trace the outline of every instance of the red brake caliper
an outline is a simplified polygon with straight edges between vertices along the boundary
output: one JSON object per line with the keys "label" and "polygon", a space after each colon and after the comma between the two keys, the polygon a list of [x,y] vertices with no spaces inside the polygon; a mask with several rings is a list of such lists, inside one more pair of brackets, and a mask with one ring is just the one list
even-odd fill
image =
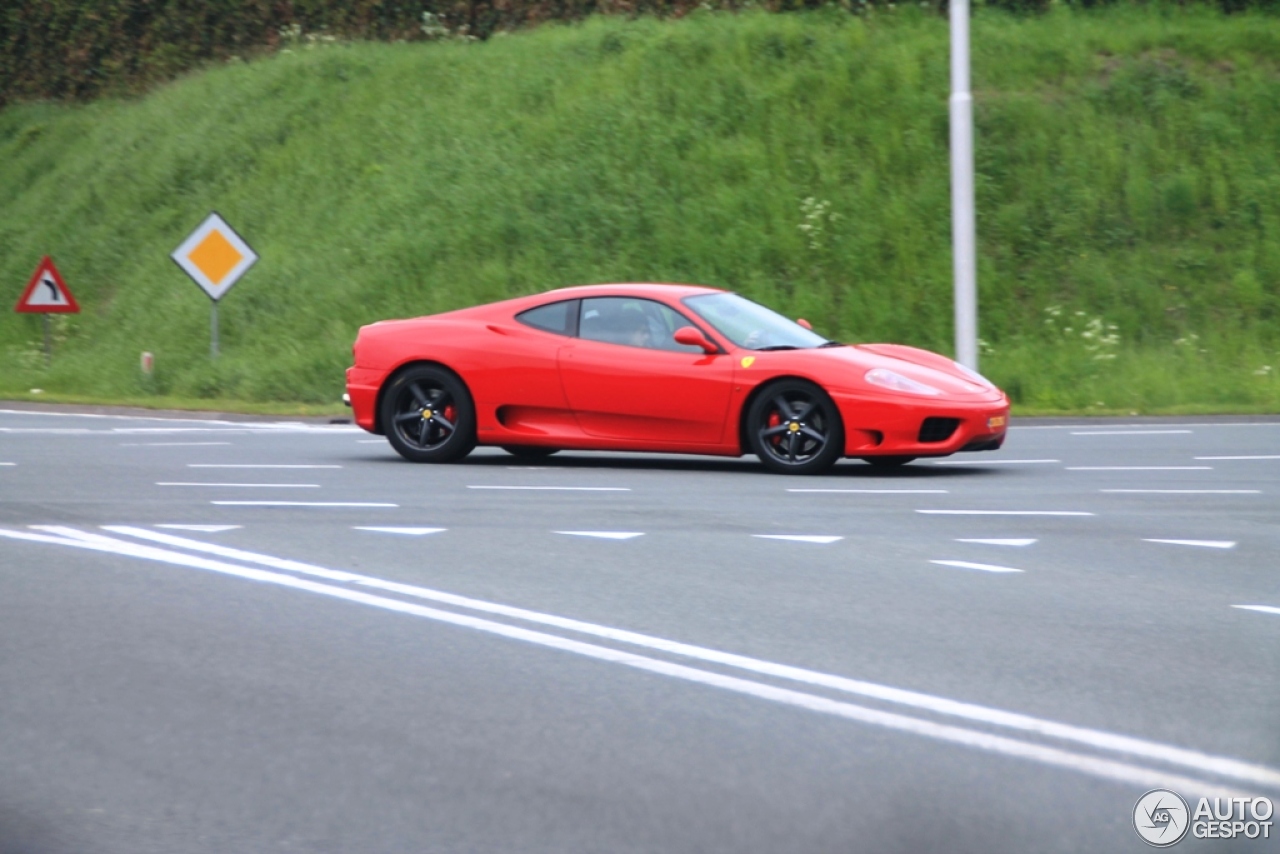
{"label": "red brake caliper", "polygon": [[[781,416],[776,410],[770,413],[767,424],[769,429],[779,426],[782,422]],[[782,435],[780,432],[769,437],[770,442],[776,447],[779,446],[782,440]]]}
{"label": "red brake caliper", "polygon": [[456,408],[452,405],[447,405],[444,411],[444,417],[451,423],[456,424],[455,418],[456,416]]}

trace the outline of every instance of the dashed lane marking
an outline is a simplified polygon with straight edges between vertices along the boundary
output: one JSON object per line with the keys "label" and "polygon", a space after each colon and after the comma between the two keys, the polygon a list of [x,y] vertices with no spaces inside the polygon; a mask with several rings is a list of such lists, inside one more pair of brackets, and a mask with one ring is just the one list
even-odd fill
{"label": "dashed lane marking", "polygon": [[1207,461],[1224,460],[1232,460],[1236,461],[1245,460],[1267,460],[1280,459],[1280,455],[1238,455],[1236,456],[1198,456],[1193,459]]}
{"label": "dashed lane marking", "polygon": [[785,541],[791,541],[818,544],[830,544],[842,540],[842,536],[795,535],[764,535],[756,534],[752,537],[758,538]]}
{"label": "dashed lane marking", "polygon": [[1238,544],[1234,541],[1218,541],[1198,540],[1176,539],[1164,539],[1144,538],[1145,542],[1168,544],[1208,548],[1227,549],[1233,548]]}
{"label": "dashed lane marking", "polygon": [[352,526],[356,530],[412,536],[422,536],[437,533],[444,532],[448,529],[443,528],[421,527],[392,527],[370,526]]}
{"label": "dashed lane marking", "polygon": [[1022,573],[1026,571],[1020,569],[994,565],[955,560],[929,560],[933,564],[955,568],[976,570],[993,573]]}
{"label": "dashed lane marking", "polygon": [[288,484],[266,483],[225,483],[203,482],[157,482],[156,486],[175,487],[191,487],[206,488],[219,487],[242,488],[320,488],[319,484]]}
{"label": "dashed lane marking", "polygon": [[141,443],[121,443],[120,447],[186,447],[209,446],[228,446],[232,444],[231,442],[219,441],[214,442],[163,442]]}
{"label": "dashed lane marking", "polygon": [[188,464],[189,468],[235,469],[341,469],[342,465],[332,464]]}
{"label": "dashed lane marking", "polygon": [[981,465],[1006,465],[1029,464],[1058,464],[1062,460],[1054,459],[1030,459],[1022,460],[997,459],[993,460],[960,460],[938,461],[933,462],[932,465],[948,466]]}
{"label": "dashed lane marking", "polygon": [[1075,517],[1091,517],[1097,515],[1087,511],[1016,510],[957,510],[935,509],[916,509],[917,513],[933,515],[980,515],[1003,516],[1052,516]]}
{"label": "dashed lane marking", "polygon": [[550,486],[524,486],[502,485],[468,485],[467,489],[484,490],[536,491],[577,491],[612,492],[631,491],[631,488],[611,487]]}
{"label": "dashed lane marking", "polygon": [[556,534],[614,540],[627,540],[643,536],[643,532],[621,532],[599,531],[554,531]]}
{"label": "dashed lane marking", "polygon": [[1171,471],[1212,470],[1212,466],[1077,466],[1073,467],[1066,467],[1066,471]]}
{"label": "dashed lane marking", "polygon": [[1163,430],[1101,430],[1079,431],[1071,431],[1070,435],[1087,436],[1116,435],[1156,435],[1179,434],[1190,434],[1194,432],[1189,429],[1167,429]]}
{"label": "dashed lane marking", "polygon": [[159,524],[154,527],[165,529],[181,530],[210,533],[217,533],[241,528],[242,526],[236,525],[196,524]]}
{"label": "dashed lane marking", "polygon": [[1202,494],[1261,494],[1261,490],[1251,489],[1100,489],[1101,493],[1124,494],[1187,494],[1191,495]]}
{"label": "dashed lane marking", "polygon": [[275,507],[316,507],[375,508],[396,508],[400,505],[393,503],[367,502],[311,502],[277,501],[227,500],[213,500],[210,504],[224,506],[252,506]]}
{"label": "dashed lane marking", "polygon": [[847,494],[947,494],[950,490],[942,489],[853,489],[831,488],[787,488],[788,493],[824,493]]}
{"label": "dashed lane marking", "polygon": [[1280,615],[1280,608],[1276,607],[1255,605],[1232,605],[1233,608],[1277,615]]}
{"label": "dashed lane marking", "polygon": [[991,545],[1022,547],[1037,543],[1038,539],[1028,538],[988,538],[984,539],[974,538],[959,538],[955,541],[967,543]]}
{"label": "dashed lane marking", "polygon": [[1134,764],[1135,758],[1182,766],[1204,774],[1280,789],[1280,769],[1174,746],[804,669],[613,628],[398,583],[222,547],[136,528],[105,526],[111,532],[297,572],[337,582],[356,584],[603,638],[759,674],[819,686],[989,726],[1004,727],[1031,738],[1055,739],[1113,753],[1114,759],[957,725],[917,718],[692,667],[517,626],[300,578],[106,537],[59,526],[35,526],[47,535],[0,529],[0,537],[92,550],[210,571],[443,622],[814,711],[1134,785],[1179,787],[1212,795],[1223,792],[1235,797],[1235,787]]}

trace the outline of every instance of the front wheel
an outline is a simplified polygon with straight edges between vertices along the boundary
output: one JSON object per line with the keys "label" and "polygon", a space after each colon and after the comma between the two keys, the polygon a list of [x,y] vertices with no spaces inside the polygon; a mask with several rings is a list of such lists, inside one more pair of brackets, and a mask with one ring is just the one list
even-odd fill
{"label": "front wheel", "polygon": [[842,456],[844,439],[842,423],[834,401],[819,387],[803,380],[785,380],[767,387],[753,402],[747,414],[747,438],[751,448],[766,468],[777,473],[798,474],[816,474],[826,471]]}
{"label": "front wheel", "polygon": [[469,454],[476,444],[474,404],[465,386],[456,375],[440,367],[424,365],[406,370],[397,376],[385,391],[382,402],[381,421],[389,442],[402,457],[415,462],[449,462],[458,460]]}

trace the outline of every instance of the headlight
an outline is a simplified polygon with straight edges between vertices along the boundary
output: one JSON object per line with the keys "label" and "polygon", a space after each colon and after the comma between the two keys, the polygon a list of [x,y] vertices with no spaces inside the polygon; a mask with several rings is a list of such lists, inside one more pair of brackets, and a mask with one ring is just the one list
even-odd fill
{"label": "headlight", "polygon": [[868,383],[895,391],[914,394],[927,395],[940,395],[940,390],[884,368],[876,368],[867,371],[864,378]]}
{"label": "headlight", "polygon": [[989,380],[979,373],[958,362],[954,362],[954,367],[969,379],[985,388],[995,388],[994,384],[989,381]]}

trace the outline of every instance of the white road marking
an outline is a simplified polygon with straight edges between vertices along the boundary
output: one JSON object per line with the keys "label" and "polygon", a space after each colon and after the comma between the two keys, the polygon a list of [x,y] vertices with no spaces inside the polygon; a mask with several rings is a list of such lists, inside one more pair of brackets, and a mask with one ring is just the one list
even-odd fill
{"label": "white road marking", "polygon": [[505,466],[509,470],[532,471],[539,471],[548,470],[550,467],[540,466]]}
{"label": "white road marking", "polygon": [[751,536],[758,538],[786,541],[790,541],[820,544],[830,544],[842,540],[842,536],[789,535],[761,535],[757,534]]}
{"label": "white road marking", "polygon": [[1071,431],[1071,435],[1089,436],[1098,435],[1154,435],[1177,434],[1191,434],[1193,431],[1189,429],[1167,429],[1163,430],[1103,430],[1081,431]]}
{"label": "white road marking", "polygon": [[1202,470],[1212,470],[1212,466],[1077,466],[1075,467],[1066,467],[1066,471],[1179,471]]}
{"label": "white road marking", "polygon": [[1233,548],[1238,544],[1234,541],[1219,541],[1197,540],[1171,539],[1160,539],[1144,538],[1145,542],[1169,544],[1210,548],[1229,549]]}
{"label": "white road marking", "polygon": [[288,484],[266,483],[225,483],[203,482],[157,482],[156,486],[177,487],[222,487],[245,488],[320,488],[319,484]]}
{"label": "white road marking", "polygon": [[1232,605],[1233,608],[1271,614],[1280,615],[1280,608],[1268,606],[1248,605]]}
{"label": "white road marking", "polygon": [[[1280,770],[1132,737],[1041,719],[1026,715],[761,660],[623,630],[424,588],[239,550],[127,526],[104,526],[106,530],[143,539],[338,581],[347,582],[562,629],[761,674],[829,688],[905,706],[1116,752],[1192,768],[1200,771],[1280,788]],[[48,526],[44,529],[79,538],[75,541],[0,529],[0,536],[119,552],[121,547],[135,549],[144,547],[70,529]],[[185,561],[201,560],[180,553],[149,549]],[[104,540],[115,547],[84,543],[84,539]],[[230,567],[237,572],[253,572],[239,567]],[[168,557],[153,558],[178,563]],[[1244,608],[1258,608],[1266,606],[1236,606]]]}
{"label": "white road marking", "polygon": [[384,533],[414,536],[422,536],[424,535],[444,532],[448,529],[442,528],[420,527],[391,527],[369,526],[354,526],[354,530],[359,530]]}
{"label": "white road marking", "polygon": [[620,532],[598,531],[553,531],[557,534],[597,538],[615,540],[629,540],[643,535],[643,532]]}
{"label": "white road marking", "polygon": [[585,491],[608,492],[631,491],[631,488],[607,487],[547,486],[516,486],[494,485],[468,485],[467,489],[486,490],[547,491]]}
{"label": "white road marking", "polygon": [[332,464],[188,464],[188,467],[197,468],[240,469],[341,469],[342,465]]}
{"label": "white road marking", "polygon": [[1206,461],[1221,460],[1265,460],[1280,459],[1280,455],[1241,455],[1237,456],[1198,456],[1193,459]]}
{"label": "white road marking", "polygon": [[977,570],[994,573],[1021,573],[1025,570],[994,565],[955,560],[930,560],[930,563],[945,566],[957,568]]}
{"label": "white road marking", "polygon": [[[1209,795],[1235,792],[1228,787],[1119,761],[870,708],[678,664],[501,623],[284,575],[123,541],[59,526],[38,526],[56,536],[0,529],[0,537],[87,549],[211,571],[258,582],[268,583],[463,627],[831,715],[1104,778],[1142,786],[1173,786]],[[1176,747],[1058,723],[775,664],[525,611],[526,616],[567,623],[575,630],[594,629],[682,654],[703,653],[702,658],[773,675],[837,687],[872,689],[854,692],[890,700],[915,700],[918,707],[1019,729],[1041,736],[1066,739],[1117,752],[1190,767],[1202,772],[1280,787],[1280,770]],[[310,566],[311,573],[336,580],[361,581],[360,576]],[[437,593],[430,598],[449,598],[495,610],[520,610]],[[139,529],[119,528],[119,532],[146,535],[147,540],[169,536]],[[257,563],[280,561],[259,554]],[[212,549],[221,547],[188,541]]]}
{"label": "white road marking", "polygon": [[227,446],[233,444],[230,442],[219,442],[163,442],[141,443],[121,443],[121,447],[184,447],[207,446]]}
{"label": "white road marking", "polygon": [[962,538],[955,541],[960,542],[993,545],[1021,547],[1031,545],[1039,540],[1028,538],[1001,538],[979,539],[964,539]]}
{"label": "white road marking", "polygon": [[221,500],[213,500],[210,504],[225,506],[279,506],[302,507],[346,507],[369,508],[396,508],[400,505],[393,503],[365,502],[304,502],[282,501]]}
{"label": "white road marking", "polygon": [[1050,511],[1028,510],[954,510],[932,509],[918,509],[914,512],[923,514],[942,515],[985,515],[1008,516],[1096,516],[1093,512],[1081,511]]}
{"label": "white road marking", "polygon": [[1101,489],[1100,492],[1105,493],[1132,494],[1261,494],[1261,490],[1241,489]]}
{"label": "white road marking", "polygon": [[932,465],[950,466],[959,465],[987,465],[1010,464],[1056,464],[1062,462],[1057,459],[1031,459],[1021,460],[997,459],[995,460],[966,460],[934,461]]}
{"label": "white road marking", "polygon": [[0,462],[0,466],[5,466],[7,467],[16,466],[17,464],[13,462]]}
{"label": "white road marking", "polygon": [[812,493],[865,494],[947,494],[950,490],[942,489],[851,489],[829,488],[789,488],[785,491],[792,493]]}
{"label": "white road marking", "polygon": [[182,530],[211,533],[216,533],[243,527],[239,525],[192,524],[159,524],[154,527],[166,529]]}

